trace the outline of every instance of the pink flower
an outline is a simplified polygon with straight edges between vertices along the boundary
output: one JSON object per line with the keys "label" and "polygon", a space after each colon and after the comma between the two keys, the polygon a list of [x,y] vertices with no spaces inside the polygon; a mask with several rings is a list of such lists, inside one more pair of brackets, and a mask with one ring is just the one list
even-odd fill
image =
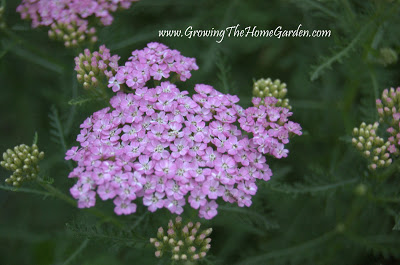
{"label": "pink flower", "polygon": [[204,206],[207,202],[207,200],[205,198],[206,196],[202,191],[198,190],[194,190],[193,192],[192,190],[190,197],[189,195],[188,200],[189,202],[191,207],[195,209],[199,209],[199,207]]}
{"label": "pink flower", "polygon": [[167,198],[164,202],[164,205],[171,213],[175,213],[179,215],[183,212],[183,207],[186,203],[185,204],[185,199],[176,200],[176,199]]}
{"label": "pink flower", "polygon": [[116,195],[114,188],[109,184],[107,183],[108,184],[98,186],[97,192],[100,197],[102,200],[106,200],[114,198]]}
{"label": "pink flower", "polygon": [[211,219],[216,216],[218,212],[217,213],[218,204],[213,200],[207,203],[203,206],[200,207],[199,213],[200,217],[207,219]]}
{"label": "pink flower", "polygon": [[150,212],[154,212],[158,209],[162,208],[164,205],[164,201],[162,198],[166,195],[163,193],[156,192],[156,193],[145,195],[143,198],[143,205],[148,206],[148,208]]}
{"label": "pink flower", "polygon": [[119,197],[116,197],[114,200],[115,207],[114,210],[117,215],[128,215],[136,212],[136,208],[137,208],[136,204],[128,200],[124,200]]}
{"label": "pink flower", "polygon": [[172,160],[160,160],[155,166],[155,174],[158,176],[164,176],[168,178],[172,178],[175,174],[176,170],[176,166],[173,162]]}
{"label": "pink flower", "polygon": [[202,192],[206,195],[211,199],[216,199],[222,195],[224,191],[224,189],[220,184],[218,181],[209,179],[203,184],[202,188]]}
{"label": "pink flower", "polygon": [[143,156],[139,156],[138,161],[138,162],[134,164],[134,168],[139,172],[143,172],[145,174],[151,174],[153,171],[153,161],[150,160],[149,156],[145,155],[141,155]]}

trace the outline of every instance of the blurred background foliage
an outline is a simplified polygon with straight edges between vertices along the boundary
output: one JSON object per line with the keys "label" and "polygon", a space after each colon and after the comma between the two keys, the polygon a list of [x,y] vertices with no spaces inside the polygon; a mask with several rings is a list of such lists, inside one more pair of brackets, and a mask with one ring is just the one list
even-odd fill
{"label": "blurred background foliage", "polygon": [[[191,91],[195,83],[211,84],[221,91],[239,95],[242,106],[250,106],[253,80],[265,77],[277,78],[287,83],[294,120],[303,126],[304,135],[291,141],[289,158],[281,160],[267,159],[275,174],[270,182],[259,183],[259,190],[250,209],[227,205],[219,207],[219,214],[211,221],[202,220],[203,227],[213,227],[212,248],[203,264],[400,264],[400,185],[399,163],[395,161],[388,169],[371,173],[367,169],[367,162],[351,147],[351,130],[363,122],[377,121],[375,102],[384,88],[399,86],[399,63],[387,61],[381,52],[383,48],[390,48],[396,53],[400,52],[400,1],[369,0],[235,1],[142,0],[134,4],[131,9],[115,13],[113,25],[99,29],[99,45],[104,44],[125,61],[133,50],[143,48],[147,42],[159,41],[189,57],[195,57],[200,68],[189,81],[178,85],[182,89]],[[66,178],[73,165],[63,161],[65,150],[74,144],[81,122],[105,103],[69,105],[69,101],[84,94],[82,87],[76,83],[73,58],[83,49],[66,49],[61,43],[49,40],[46,28],[31,29],[29,22],[21,20],[15,10],[20,1],[7,1],[2,19],[6,27],[0,31],[0,131],[0,151],[22,143],[30,144],[36,131],[39,136],[39,146],[47,155],[41,163],[42,174],[56,187],[66,194],[74,181]],[[157,260],[147,238],[155,236],[158,226],[165,226],[172,215],[164,209],[152,214],[140,206],[136,215],[117,217],[108,203],[98,202],[94,211],[78,210],[65,200],[59,200],[46,191],[40,194],[32,194],[32,190],[42,190],[38,184],[30,184],[15,192],[8,191],[2,184],[0,194],[0,264],[36,265],[59,264],[170,264],[169,260]],[[158,29],[186,29],[189,25],[196,29],[224,28],[237,24],[269,30],[281,25],[284,29],[295,29],[301,23],[303,29],[331,29],[331,38],[226,38],[219,45],[214,38],[158,38]],[[196,214],[187,209],[183,215],[184,220],[197,220]],[[0,170],[1,179],[8,177],[8,172]]]}

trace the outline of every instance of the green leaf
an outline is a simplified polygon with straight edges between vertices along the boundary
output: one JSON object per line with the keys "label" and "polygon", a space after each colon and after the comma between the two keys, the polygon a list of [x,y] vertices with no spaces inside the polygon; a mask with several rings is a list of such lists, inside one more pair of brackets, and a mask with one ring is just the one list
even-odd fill
{"label": "green leaf", "polygon": [[64,67],[59,64],[54,62],[50,59],[40,54],[35,53],[27,49],[24,49],[18,46],[12,46],[10,50],[23,59],[26,60],[30,61],[47,69],[58,74],[62,74],[64,71]]}
{"label": "green leaf", "polygon": [[266,230],[275,229],[279,228],[279,224],[275,221],[263,215],[256,211],[252,211],[251,209],[234,207],[224,206],[222,205],[218,207],[218,210],[220,210],[235,214],[240,214],[243,218],[246,217],[254,224],[255,223],[261,223],[262,228]]}
{"label": "green leaf", "polygon": [[80,106],[89,102],[96,100],[96,98],[95,97],[91,97],[81,96],[82,97],[75,98],[68,101],[68,104],[73,106],[77,105]]}
{"label": "green leaf", "polygon": [[307,255],[311,253],[310,249],[318,248],[322,244],[333,238],[336,234],[336,231],[332,231],[324,234],[316,238],[294,246],[286,249],[280,249],[268,251],[266,254],[250,257],[237,263],[238,265],[241,264],[251,265],[252,264],[269,264],[268,260],[269,261],[273,259],[277,259],[290,260],[293,256],[300,255]]}
{"label": "green leaf", "polygon": [[[50,122],[50,130],[51,140],[62,147],[64,155],[67,151],[67,147],[65,139],[65,136],[62,124],[60,120],[58,112],[55,106],[53,105],[49,114]],[[70,170],[74,169],[70,160],[66,162]]]}
{"label": "green leaf", "polygon": [[359,178],[355,178],[343,180],[329,180],[325,177],[317,176],[309,177],[311,176],[305,176],[303,182],[300,182],[292,184],[288,184],[278,181],[271,181],[268,186],[271,190],[278,191],[284,193],[296,195],[301,194],[305,194],[309,193],[314,194],[318,193],[324,195],[328,191],[337,189],[337,188],[352,184],[357,182]]}
{"label": "green leaf", "polygon": [[38,141],[38,134],[39,133],[35,132],[33,140],[33,145],[37,145]]}
{"label": "green leaf", "polygon": [[325,70],[332,67],[333,63],[337,62],[341,62],[344,58],[344,57],[349,56],[349,54],[356,46],[361,38],[367,30],[369,30],[370,26],[372,22],[363,27],[350,43],[342,49],[335,53],[335,54],[328,58],[324,58],[322,63],[316,67],[315,68],[311,74],[311,78],[310,76],[311,81],[315,81]]}

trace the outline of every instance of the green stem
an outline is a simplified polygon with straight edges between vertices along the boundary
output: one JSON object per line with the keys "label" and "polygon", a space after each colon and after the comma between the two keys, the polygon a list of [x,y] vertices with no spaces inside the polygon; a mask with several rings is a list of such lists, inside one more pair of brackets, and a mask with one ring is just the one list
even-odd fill
{"label": "green stem", "polygon": [[89,239],[85,239],[76,251],[73,253],[72,254],[62,265],[66,265],[68,264],[76,258],[86,247],[89,241]]}
{"label": "green stem", "polygon": [[77,206],[76,203],[76,201],[59,190],[53,186],[47,183],[42,180],[38,180],[39,185],[50,193],[52,196],[57,198],[75,207]]}
{"label": "green stem", "polygon": [[[69,204],[74,207],[77,207],[77,204],[75,200],[59,190],[53,186],[39,179],[38,183],[53,196]],[[87,208],[86,211],[104,220],[104,221],[108,221],[112,223],[116,226],[123,229],[123,225],[117,220],[113,217],[105,215],[104,213],[94,208]]]}
{"label": "green stem", "polygon": [[[19,188],[11,187],[0,185],[0,189],[10,191],[18,192],[22,192],[40,195],[58,198],[59,199],[69,204],[74,207],[78,207],[76,201],[62,192],[58,189],[42,180],[38,180],[39,185],[47,191],[42,191],[33,189],[25,188]],[[123,225],[119,221],[112,217],[106,215],[102,212],[96,209],[92,208],[87,208],[89,209],[84,209],[88,212],[104,220],[104,221],[108,221],[112,223],[119,228],[123,228]]]}
{"label": "green stem", "polygon": [[373,201],[377,202],[388,203],[400,203],[400,198],[392,197],[377,197],[370,194],[368,198]]}
{"label": "green stem", "polygon": [[10,191],[17,192],[21,192],[34,194],[46,196],[53,196],[53,194],[48,192],[41,191],[33,189],[25,188],[18,188],[10,186],[6,186],[0,185],[0,189]]}
{"label": "green stem", "polygon": [[[4,28],[0,28],[0,31],[4,32],[11,40],[13,40],[16,45],[9,50],[13,51],[17,55],[26,60],[28,60],[41,66],[58,74],[62,74],[64,71],[64,67],[60,63],[52,61],[48,56],[47,57],[45,52],[34,46],[30,43],[26,41],[22,38],[6,27]],[[17,46],[20,45],[20,47]]]}

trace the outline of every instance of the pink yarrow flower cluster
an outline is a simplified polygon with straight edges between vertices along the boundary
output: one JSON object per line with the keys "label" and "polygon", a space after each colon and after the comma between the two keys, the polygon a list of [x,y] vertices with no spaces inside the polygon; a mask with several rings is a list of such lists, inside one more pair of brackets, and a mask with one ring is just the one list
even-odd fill
{"label": "pink yarrow flower cluster", "polygon": [[23,0],[21,4],[17,7],[17,11],[21,14],[22,19],[32,19],[32,27],[45,26],[50,26],[54,23],[70,24],[74,23],[78,25],[87,25],[89,17],[93,16],[99,19],[102,24],[106,26],[111,24],[113,20],[111,13],[116,11],[119,8],[128,9],[135,0],[115,0],[111,1],[105,0],[59,0],[55,1],[47,0]]}
{"label": "pink yarrow flower cluster", "polygon": [[145,87],[147,82],[152,79],[157,81],[164,79],[169,78],[172,73],[178,74],[180,80],[184,81],[191,77],[191,73],[190,71],[199,69],[194,58],[190,58],[182,56],[179,51],[170,49],[166,46],[162,44],[153,42],[148,44],[146,48],[142,50],[137,50],[133,51],[131,56],[124,66],[120,67],[115,77],[111,78],[109,82],[109,86],[115,92],[120,91],[120,84],[125,84],[132,89],[139,89]]}
{"label": "pink yarrow flower cluster", "polygon": [[68,176],[79,180],[71,189],[71,194],[77,200],[80,208],[95,206],[96,194],[103,200],[113,199],[116,214],[130,214],[136,212],[136,202],[141,200],[151,213],[161,208],[166,208],[172,213],[181,214],[186,203],[199,211],[199,217],[210,219],[217,215],[218,200],[236,204],[240,207],[249,207],[252,203],[252,197],[257,191],[256,179],[268,181],[272,175],[264,154],[270,154],[278,158],[286,156],[287,151],[283,148],[288,141],[289,133],[301,134],[299,125],[287,120],[292,113],[283,108],[274,107],[274,100],[266,100],[264,105],[250,108],[245,110],[237,104],[240,99],[236,96],[222,94],[210,86],[201,84],[195,86],[196,94],[190,97],[187,91],[181,91],[172,83],[166,81],[153,88],[144,87],[136,89],[131,93],[118,92],[110,101],[111,106],[96,112],[84,121],[77,139],[81,146],[70,148],[65,157],[78,162],[78,166]]}

